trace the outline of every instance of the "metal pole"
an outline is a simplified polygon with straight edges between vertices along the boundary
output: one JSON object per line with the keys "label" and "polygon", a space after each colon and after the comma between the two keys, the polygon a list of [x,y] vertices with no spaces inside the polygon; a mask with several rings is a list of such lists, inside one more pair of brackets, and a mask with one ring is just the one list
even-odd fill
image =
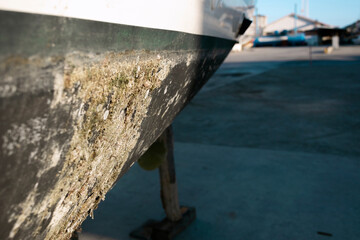
{"label": "metal pole", "polygon": [[306,0],[306,17],[309,17],[309,0]]}
{"label": "metal pole", "polygon": [[256,6],[255,7],[255,21],[256,25],[255,34],[256,37],[259,36],[258,25],[258,10]]}
{"label": "metal pole", "polygon": [[296,35],[297,33],[297,17],[298,19],[297,12],[297,4],[295,4],[294,15],[294,26],[295,24],[294,31]]}

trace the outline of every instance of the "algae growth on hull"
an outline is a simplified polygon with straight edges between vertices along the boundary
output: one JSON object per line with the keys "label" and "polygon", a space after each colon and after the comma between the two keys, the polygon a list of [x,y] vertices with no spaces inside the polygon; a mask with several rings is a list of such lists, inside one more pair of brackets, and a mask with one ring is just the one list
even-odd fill
{"label": "algae growth on hull", "polygon": [[[129,153],[135,148],[139,135],[141,122],[147,113],[147,107],[151,100],[151,91],[160,86],[162,80],[168,73],[170,66],[161,60],[161,56],[154,56],[145,58],[126,56],[126,62],[123,54],[109,54],[101,60],[101,62],[88,64],[88,67],[83,67],[84,59],[67,57],[65,67],[64,89],[72,90],[80,100],[80,106],[74,117],[76,120],[75,129],[65,163],[55,190],[60,189],[67,189],[67,194],[57,203],[53,213],[56,217],[51,220],[48,236],[61,236],[64,232],[71,233],[88,214],[92,215],[93,210],[115,182],[124,164],[129,157]],[[74,205],[80,207],[75,211],[69,211]]]}
{"label": "algae growth on hull", "polygon": [[[9,118],[17,118],[11,124],[5,125],[1,128],[2,142],[1,155],[9,169],[8,175],[14,178],[21,165],[29,179],[13,179],[24,186],[24,193],[19,197],[4,204],[9,206],[8,212],[9,218],[1,220],[10,223],[7,231],[0,234],[3,238],[42,239],[67,239],[88,215],[92,215],[93,211],[117,179],[146,149],[157,137],[166,126],[175,113],[165,119],[169,108],[177,105],[179,110],[186,100],[186,96],[181,96],[177,90],[175,95],[170,89],[185,89],[191,79],[185,78],[183,82],[164,87],[165,91],[160,91],[160,86],[175,80],[167,79],[172,69],[195,60],[194,53],[186,52],[181,54],[168,52],[154,53],[140,52],[94,54],[74,52],[63,57],[45,57],[34,56],[27,58],[8,58],[1,62],[1,74],[6,80],[7,89],[1,92],[2,112],[14,105],[28,105],[31,109],[23,108],[10,114]],[[141,126],[148,113],[154,92],[162,98],[159,105],[159,98],[155,105],[159,108],[152,112],[150,118],[163,120],[158,128],[146,133],[148,140],[140,139]],[[9,195],[18,195],[15,189],[7,188]],[[40,99],[37,105],[31,105],[29,100]]]}

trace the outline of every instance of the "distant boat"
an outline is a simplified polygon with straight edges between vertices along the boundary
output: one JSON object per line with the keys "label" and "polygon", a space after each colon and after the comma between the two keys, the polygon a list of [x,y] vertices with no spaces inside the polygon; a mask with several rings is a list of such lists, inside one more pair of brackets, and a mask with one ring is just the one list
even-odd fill
{"label": "distant boat", "polygon": [[285,32],[275,34],[275,35],[257,37],[254,41],[254,47],[273,46],[302,46],[307,44],[305,35],[304,33],[290,34],[286,31],[283,31]]}
{"label": "distant boat", "polygon": [[232,7],[245,7],[253,1],[199,0],[134,0],[130,1],[116,0],[97,1],[93,0],[32,0],[0,0],[0,161],[1,165],[0,172],[0,239],[68,239],[72,233],[97,206],[118,178],[122,176],[158,137],[221,64],[233,46],[238,36],[246,30],[251,21],[246,18],[245,13]]}
{"label": "distant boat", "polygon": [[357,38],[352,39],[353,43],[357,45],[360,45],[360,35],[356,37]]}

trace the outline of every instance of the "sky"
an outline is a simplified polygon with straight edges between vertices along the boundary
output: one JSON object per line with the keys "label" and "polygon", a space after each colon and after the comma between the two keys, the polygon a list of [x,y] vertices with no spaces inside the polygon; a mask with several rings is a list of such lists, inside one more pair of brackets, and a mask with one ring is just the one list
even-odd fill
{"label": "sky", "polygon": [[[340,27],[344,27],[345,26],[353,23],[360,18],[360,0],[309,0],[309,17],[324,23]],[[295,4],[297,4],[298,14],[305,15],[301,13],[302,0],[257,0],[258,13],[267,16],[268,18],[267,22],[270,23],[288,14],[293,13],[295,8]]]}

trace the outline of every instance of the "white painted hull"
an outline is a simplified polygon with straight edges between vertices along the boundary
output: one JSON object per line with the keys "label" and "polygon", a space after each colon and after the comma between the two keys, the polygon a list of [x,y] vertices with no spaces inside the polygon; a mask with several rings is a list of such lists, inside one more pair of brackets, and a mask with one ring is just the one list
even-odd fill
{"label": "white painted hull", "polygon": [[30,13],[74,18],[104,22],[151,28],[183,32],[193,34],[223,38],[232,40],[236,40],[238,30],[242,24],[245,14],[234,7],[244,7],[248,1],[200,0],[178,0],[174,1],[164,0],[135,0],[131,1],[119,0],[106,0],[102,1],[94,0],[66,0],[62,1],[52,0],[34,0],[30,1],[22,0],[0,0],[0,10]]}

